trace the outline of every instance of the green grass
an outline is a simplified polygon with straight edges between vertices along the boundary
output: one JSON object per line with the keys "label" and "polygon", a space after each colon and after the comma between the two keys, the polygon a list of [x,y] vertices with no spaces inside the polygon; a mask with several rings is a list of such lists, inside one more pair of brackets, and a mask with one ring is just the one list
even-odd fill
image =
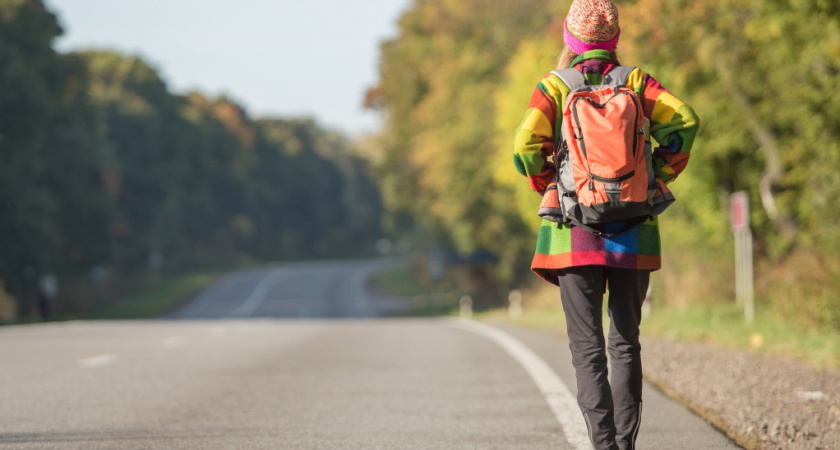
{"label": "green grass", "polygon": [[403,266],[379,272],[374,275],[371,280],[371,285],[374,290],[385,295],[397,297],[412,298],[419,295],[427,295],[431,291],[430,287],[425,287],[416,281],[412,275],[410,270],[407,266]]}
{"label": "green grass", "polygon": [[797,359],[819,369],[827,369],[840,370],[840,331],[814,328],[808,329],[787,323],[778,313],[758,308],[753,323],[747,323],[744,318],[743,308],[736,305],[719,305],[717,306],[696,306],[680,309],[654,309],[651,315],[643,320],[642,330],[644,334],[674,338],[678,340],[711,342],[736,350],[763,353]]}
{"label": "green grass", "polygon": [[379,294],[387,296],[407,298],[412,299],[412,307],[407,316],[427,317],[457,314],[457,295],[440,288],[418,282],[412,274],[409,267],[403,266],[376,273],[371,279],[370,287]]}
{"label": "green grass", "polygon": [[[642,336],[656,336],[687,342],[705,342],[740,351],[765,354],[796,359],[814,368],[840,370],[840,331],[824,329],[806,329],[788,323],[775,312],[758,309],[753,323],[746,323],[742,308],[735,305],[720,305],[716,306],[696,306],[685,308],[654,308],[650,315],[643,318],[641,328]],[[565,319],[558,297],[556,304],[533,306],[525,305],[522,316],[515,319],[510,318],[506,309],[498,309],[479,314],[478,318],[483,320],[512,322],[525,326],[565,334]]]}
{"label": "green grass", "polygon": [[565,317],[558,297],[556,306],[546,306],[542,305],[537,307],[524,306],[521,317],[515,318],[511,318],[507,309],[503,308],[495,309],[477,314],[476,318],[482,320],[504,322],[512,322],[527,327],[549,331],[565,333]]}
{"label": "green grass", "polygon": [[76,318],[89,319],[134,319],[158,317],[174,310],[217,279],[219,272],[199,272],[180,276],[158,282],[149,283],[142,288],[111,305],[82,314]]}

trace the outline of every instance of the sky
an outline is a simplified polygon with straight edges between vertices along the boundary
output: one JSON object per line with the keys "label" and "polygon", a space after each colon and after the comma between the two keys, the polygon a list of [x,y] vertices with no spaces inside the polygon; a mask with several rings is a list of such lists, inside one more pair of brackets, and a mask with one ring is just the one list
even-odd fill
{"label": "sky", "polygon": [[140,56],[158,70],[174,94],[197,90],[209,96],[225,95],[242,105],[252,117],[311,117],[323,126],[354,136],[377,131],[380,125],[379,114],[362,109],[364,91],[376,84],[380,41],[397,36],[397,20],[410,4],[410,0],[44,0],[49,10],[57,15],[64,32],[53,44],[61,52],[90,48],[109,49]]}

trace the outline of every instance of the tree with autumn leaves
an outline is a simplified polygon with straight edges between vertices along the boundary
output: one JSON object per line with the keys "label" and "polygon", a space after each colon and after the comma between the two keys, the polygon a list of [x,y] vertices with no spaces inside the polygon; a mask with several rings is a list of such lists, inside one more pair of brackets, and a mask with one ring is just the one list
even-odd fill
{"label": "tree with autumn leaves", "polygon": [[[840,83],[840,5],[830,0],[702,0],[637,0],[618,3],[623,31],[618,53],[623,62],[640,66],[694,107],[704,122],[688,168],[674,186],[678,201],[662,219],[664,266],[657,280],[659,301],[678,304],[723,301],[733,298],[733,244],[727,216],[728,194],[740,190],[749,191],[756,244],[758,294],[762,301],[785,312],[797,322],[835,326],[840,322],[840,303],[832,293],[840,290],[840,227],[836,226],[840,213],[835,200],[840,194],[840,97],[833,95]],[[535,214],[539,200],[513,170],[511,140],[536,82],[555,66],[562,43],[562,20],[570,2],[497,2],[429,0],[415,1],[401,19],[399,36],[381,45],[380,83],[369,95],[369,103],[382,111],[386,124],[378,143],[381,154],[377,167],[392,230],[412,233],[456,251],[489,250],[500,256],[500,275],[512,281],[528,280],[527,267],[539,221]]]}
{"label": "tree with autumn leaves", "polygon": [[17,300],[18,316],[34,317],[34,297],[40,275],[57,274],[61,288],[55,312],[72,313],[92,305],[93,285],[108,272],[110,285],[142,280],[151,272],[165,276],[196,269],[281,260],[341,257],[372,253],[380,234],[379,222],[381,203],[377,186],[368,178],[366,165],[346,138],[307,119],[252,118],[243,108],[227,98],[209,98],[197,92],[173,94],[156,69],[141,58],[105,50],[65,54],[54,51],[52,41],[62,33],[55,16],[38,0],[0,0],[0,289]]}

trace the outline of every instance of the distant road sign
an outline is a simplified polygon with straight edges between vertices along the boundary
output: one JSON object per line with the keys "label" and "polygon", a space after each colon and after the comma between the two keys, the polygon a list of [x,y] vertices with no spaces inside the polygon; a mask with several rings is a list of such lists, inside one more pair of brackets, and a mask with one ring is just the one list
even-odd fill
{"label": "distant road sign", "polygon": [[749,205],[748,196],[746,191],[739,191],[730,195],[730,219],[733,230],[738,231],[748,229],[749,225]]}
{"label": "distant road sign", "polygon": [[747,191],[734,192],[730,197],[730,218],[735,240],[736,291],[737,301],[744,305],[746,322],[751,322],[754,317],[754,300],[753,249],[752,236],[749,226],[749,205]]}

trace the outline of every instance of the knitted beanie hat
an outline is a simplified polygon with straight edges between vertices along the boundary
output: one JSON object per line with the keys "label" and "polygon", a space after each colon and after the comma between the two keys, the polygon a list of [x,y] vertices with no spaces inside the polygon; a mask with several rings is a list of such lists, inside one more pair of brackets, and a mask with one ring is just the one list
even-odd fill
{"label": "knitted beanie hat", "polygon": [[618,42],[620,34],[618,11],[615,5],[609,0],[574,0],[565,21],[564,28],[564,42],[575,53],[582,54],[590,50],[601,50],[614,51]]}

